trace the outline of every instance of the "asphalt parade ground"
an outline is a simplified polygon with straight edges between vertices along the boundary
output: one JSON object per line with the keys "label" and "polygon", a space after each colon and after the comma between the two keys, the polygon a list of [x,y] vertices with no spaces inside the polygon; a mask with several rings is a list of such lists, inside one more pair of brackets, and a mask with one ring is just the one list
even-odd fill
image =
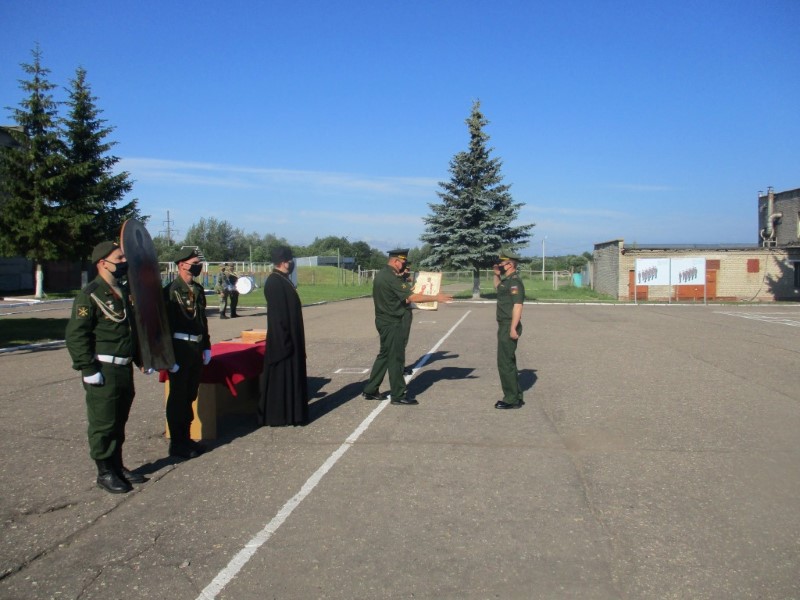
{"label": "asphalt parade ground", "polygon": [[[527,403],[520,410],[494,410],[500,395],[495,360],[494,303],[455,302],[434,312],[416,311],[406,361],[419,367],[408,385],[419,406],[396,406],[359,397],[378,347],[371,300],[361,299],[304,308],[313,421],[305,427],[256,428],[254,417],[238,416],[220,424],[220,436],[206,455],[184,462],[169,458],[164,437],[163,388],[155,376],[136,375],[137,394],[127,430],[125,464],[151,478],[127,495],[111,495],[94,486],[95,468],[88,456],[83,391],[63,345],[0,354],[0,512],[0,599],[261,599],[359,598],[800,599],[800,306],[600,306],[528,304],[517,358]],[[243,329],[266,327],[264,310],[244,309],[242,319],[220,320],[210,311],[212,342],[234,337]],[[68,317],[67,306],[37,313],[42,318]]]}

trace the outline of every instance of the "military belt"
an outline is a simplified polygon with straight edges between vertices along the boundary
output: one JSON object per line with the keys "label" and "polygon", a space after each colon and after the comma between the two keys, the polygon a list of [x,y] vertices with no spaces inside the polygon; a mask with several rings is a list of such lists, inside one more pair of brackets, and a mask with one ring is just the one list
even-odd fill
{"label": "military belt", "polygon": [[133,359],[130,357],[119,357],[111,355],[97,354],[96,359],[101,362],[110,364],[119,365],[127,365],[131,363]]}
{"label": "military belt", "polygon": [[186,341],[194,342],[198,342],[202,341],[203,337],[202,335],[192,335],[184,333],[174,333],[173,338]]}

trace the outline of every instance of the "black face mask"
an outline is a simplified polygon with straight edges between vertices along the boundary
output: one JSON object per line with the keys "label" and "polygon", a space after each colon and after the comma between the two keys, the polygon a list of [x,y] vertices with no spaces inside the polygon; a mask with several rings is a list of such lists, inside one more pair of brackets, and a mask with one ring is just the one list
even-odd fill
{"label": "black face mask", "polygon": [[290,260],[288,264],[288,274],[290,274],[294,272],[295,268],[295,264],[294,260]]}
{"label": "black face mask", "polygon": [[192,264],[190,265],[188,270],[193,277],[195,277],[201,274],[202,270],[202,266],[201,262],[196,264]]}
{"label": "black face mask", "polygon": [[114,265],[115,269],[112,274],[117,280],[121,279],[127,275],[128,271],[128,262],[121,262],[115,263],[111,261],[105,261]]}

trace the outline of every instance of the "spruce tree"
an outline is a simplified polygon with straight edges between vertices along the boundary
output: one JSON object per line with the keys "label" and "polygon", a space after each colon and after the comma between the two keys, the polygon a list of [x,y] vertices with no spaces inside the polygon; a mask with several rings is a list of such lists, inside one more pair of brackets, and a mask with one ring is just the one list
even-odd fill
{"label": "spruce tree", "polygon": [[10,131],[18,145],[12,148],[0,148],[0,253],[7,256],[21,255],[34,261],[36,266],[36,298],[43,297],[43,282],[42,261],[60,258],[68,241],[66,216],[60,209],[60,194],[63,184],[64,159],[62,142],[58,134],[57,123],[58,106],[50,92],[57,86],[48,81],[50,71],[42,66],[40,50],[38,46],[32,51],[33,63],[20,65],[30,79],[20,81],[20,88],[28,95],[13,112],[13,118],[23,132]]}
{"label": "spruce tree", "polygon": [[68,108],[68,115],[63,121],[65,145],[65,155],[67,163],[62,194],[62,206],[70,225],[70,237],[74,240],[68,252],[68,258],[79,259],[88,258],[94,245],[104,240],[118,239],[122,223],[129,218],[141,218],[135,199],[123,204],[123,197],[134,187],[127,172],[113,173],[114,166],[119,162],[119,158],[108,153],[117,142],[106,141],[113,130],[100,115],[102,111],[97,108],[96,100],[87,82],[85,69],[78,68],[74,79],[70,81]]}
{"label": "spruce tree", "polygon": [[483,129],[489,122],[480,111],[480,102],[475,100],[469,117],[466,121],[470,137],[469,150],[457,153],[450,163],[451,180],[438,183],[443,190],[436,192],[442,202],[429,204],[433,214],[424,218],[427,230],[419,237],[430,246],[430,254],[420,263],[424,266],[469,269],[473,271],[473,298],[479,297],[480,269],[490,267],[496,258],[501,247],[516,249],[529,239],[534,224],[511,226],[523,204],[513,202],[509,186],[502,183],[501,167],[503,162],[498,158],[490,158],[491,148],[486,147],[489,137]]}

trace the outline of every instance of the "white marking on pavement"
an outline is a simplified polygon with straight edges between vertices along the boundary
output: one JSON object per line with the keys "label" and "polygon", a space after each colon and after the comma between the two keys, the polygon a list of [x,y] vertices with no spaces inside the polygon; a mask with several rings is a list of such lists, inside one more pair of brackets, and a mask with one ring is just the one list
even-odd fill
{"label": "white marking on pavement", "polygon": [[472,311],[467,311],[462,317],[437,343],[429,352],[424,355],[412,369],[412,374],[404,376],[407,384],[411,380],[418,370],[420,370],[424,365],[437,350],[443,342],[464,320],[470,313]]}
{"label": "white marking on pavement", "polygon": [[[759,320],[765,322],[790,326],[800,327],[800,321],[796,318],[792,319],[782,316],[782,313],[771,313],[767,314],[762,313],[738,312],[716,311],[719,314],[738,317],[753,320]],[[791,313],[783,313],[784,314],[793,314]]]}
{"label": "white marking on pavement", "polygon": [[[308,496],[325,475],[357,440],[386,406],[390,403],[383,400],[362,422],[337,450],[332,453],[327,459],[304,484],[299,492],[289,500],[285,504],[265,527],[248,542],[244,546],[217,575],[207,587],[198,595],[197,600],[213,600],[238,573],[255,554],[258,549],[271,538],[271,537],[286,520],[297,506]],[[464,320],[471,311],[467,311],[457,323],[446,333],[428,353],[421,358],[414,370],[415,372],[425,364],[429,358]],[[413,374],[406,377],[406,382],[413,378]]]}
{"label": "white marking on pavement", "polygon": [[366,368],[340,368],[336,370],[335,369],[334,374],[364,374],[370,370]]}

